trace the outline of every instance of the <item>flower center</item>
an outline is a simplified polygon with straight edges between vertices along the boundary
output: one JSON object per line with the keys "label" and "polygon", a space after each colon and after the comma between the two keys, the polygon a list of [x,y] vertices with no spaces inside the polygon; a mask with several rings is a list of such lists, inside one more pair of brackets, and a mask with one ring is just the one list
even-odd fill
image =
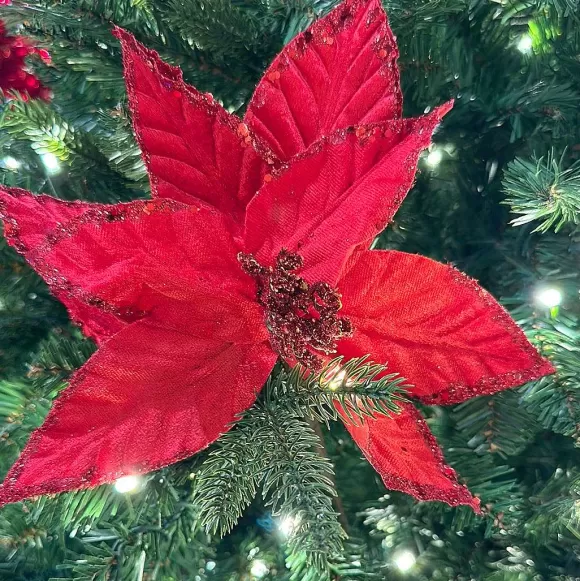
{"label": "flower center", "polygon": [[242,269],[256,280],[258,286],[257,293],[257,301],[265,308],[265,323],[270,334],[272,347],[284,358],[292,358],[311,370],[318,370],[324,365],[320,354],[329,354],[335,352],[337,339],[353,334],[350,320],[337,316],[341,306],[340,293],[325,282],[316,282],[310,285],[294,273],[303,266],[303,258],[282,248],[277,257],[275,267],[263,267],[252,255],[239,252],[238,257]]}

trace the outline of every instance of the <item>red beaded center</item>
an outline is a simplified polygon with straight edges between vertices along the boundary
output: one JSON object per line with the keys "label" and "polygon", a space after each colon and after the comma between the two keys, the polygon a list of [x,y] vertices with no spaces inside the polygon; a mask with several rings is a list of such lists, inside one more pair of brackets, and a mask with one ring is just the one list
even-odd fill
{"label": "red beaded center", "polygon": [[336,340],[352,334],[352,326],[349,320],[338,316],[341,305],[340,294],[327,283],[317,282],[310,285],[294,273],[303,266],[303,259],[299,255],[282,249],[277,257],[275,267],[264,267],[250,254],[238,253],[238,259],[244,271],[256,279],[258,287],[257,292],[258,302],[265,308],[265,323],[270,333],[272,346],[284,359],[294,359],[311,370],[319,370],[324,363],[319,354],[330,354],[336,352]]}

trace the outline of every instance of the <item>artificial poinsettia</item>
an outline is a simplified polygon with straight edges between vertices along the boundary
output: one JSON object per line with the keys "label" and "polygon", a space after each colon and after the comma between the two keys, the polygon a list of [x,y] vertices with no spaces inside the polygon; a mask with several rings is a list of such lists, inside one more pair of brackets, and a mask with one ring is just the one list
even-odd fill
{"label": "artificial poinsettia", "polygon": [[[6,237],[28,260],[100,348],[76,374],[40,429],[35,432],[0,490],[0,502],[108,483],[127,473],[152,470],[192,455],[216,440],[255,399],[278,358],[316,369],[334,352],[348,359],[366,355],[412,382],[411,395],[426,403],[451,403],[513,386],[551,372],[551,366],[538,355],[506,312],[477,284],[454,269],[422,257],[399,252],[366,250],[371,240],[390,221],[413,182],[418,156],[450,104],[418,119],[401,119],[401,100],[394,39],[379,0],[349,0],[290,43],[271,65],[257,88],[243,120],[226,112],[212,97],[184,84],[181,73],[119,29],[134,125],[151,179],[153,200],[111,205],[64,202],[14,189],[0,192]],[[367,418],[354,424],[344,417],[349,431],[389,487],[409,492],[419,498],[479,506],[446,464],[423,419],[411,404],[405,404],[399,416]]]}
{"label": "artificial poinsettia", "polygon": [[12,36],[7,33],[4,22],[0,21],[0,92],[7,94],[15,91],[21,94],[23,99],[29,97],[47,99],[50,94],[49,89],[43,85],[35,75],[26,71],[25,58],[32,55],[39,55],[45,63],[50,61],[50,56],[47,50],[33,47],[28,40],[20,36]]}

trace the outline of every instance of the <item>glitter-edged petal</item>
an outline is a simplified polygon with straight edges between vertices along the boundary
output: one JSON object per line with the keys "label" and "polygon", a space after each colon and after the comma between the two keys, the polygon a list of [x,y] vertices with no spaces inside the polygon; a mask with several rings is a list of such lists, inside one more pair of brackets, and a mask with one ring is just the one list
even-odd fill
{"label": "glitter-edged petal", "polygon": [[208,94],[203,94],[184,82],[180,70],[163,62],[155,51],[145,48],[128,32],[116,27],[115,34],[121,41],[126,81],[134,127],[150,176],[153,196],[172,199],[185,203],[199,204],[203,202],[216,208],[233,219],[233,224],[242,224],[246,204],[258,189],[267,164],[255,148],[259,148],[266,158],[274,158],[261,148],[254,135],[238,117],[227,112]]}
{"label": "glitter-edged petal", "polygon": [[[81,202],[64,202],[44,195],[34,196],[27,191],[16,188],[0,188],[0,219],[4,221],[4,233],[9,243],[25,256],[29,256],[32,249],[45,241],[46,237],[71,220],[81,215],[95,205]],[[126,324],[121,317],[91,305],[53,286],[52,292],[67,308],[72,320],[82,327],[83,333],[100,343],[122,329]]]}
{"label": "glitter-edged petal", "polygon": [[[125,204],[107,205],[63,202],[44,196],[35,196],[21,190],[0,190],[0,216],[4,221],[6,238],[47,282],[52,292],[68,306],[73,317],[81,320],[89,334],[101,340],[115,333],[128,323],[140,318],[169,300],[191,302],[207,296],[218,299],[236,296],[240,305],[255,304],[253,283],[241,270],[236,260],[237,248],[226,228],[226,220],[214,210],[183,205],[172,200],[137,201]],[[93,332],[97,327],[101,334]]]}
{"label": "glitter-edged petal", "polygon": [[375,470],[379,473],[387,488],[404,492],[413,496],[419,500],[436,500],[445,502],[451,506],[468,505],[476,512],[480,512],[478,499],[472,496],[467,488],[459,484],[454,470],[445,463],[442,453],[435,439],[421,415],[411,404],[404,404],[399,414],[391,416],[378,415],[374,418],[369,418],[350,420],[341,409],[337,407],[349,432]]}
{"label": "glitter-edged petal", "polygon": [[292,159],[287,170],[278,174],[268,175],[265,184],[248,205],[245,230],[245,251],[254,255],[261,264],[271,265],[282,248],[299,253],[304,259],[305,266],[301,274],[308,282],[321,281],[334,285],[344,261],[354,247],[360,244],[368,244],[390,221],[413,183],[419,154],[429,143],[433,130],[452,104],[448,103],[427,116],[415,119],[395,120],[380,124],[359,126],[340,131],[315,143],[308,151]]}
{"label": "glitter-edged petal", "polygon": [[380,0],[347,0],[290,42],[273,62],[258,85],[245,118],[246,123],[267,142],[280,158],[286,160],[305,149],[320,138],[338,129],[354,125],[380,122],[400,117],[402,100],[397,65],[398,50]]}
{"label": "glitter-edged petal", "polygon": [[390,371],[400,373],[413,387],[409,393],[425,403],[440,404],[457,403],[478,395],[489,394],[518,385],[554,372],[552,365],[538,354],[522,331],[493,297],[473,280],[451,267],[420,256],[394,251],[359,251],[346,264],[338,286],[342,294],[343,308],[341,313],[350,319],[354,328],[353,336],[339,341],[338,352],[348,358],[368,354],[375,363],[387,363]]}
{"label": "glitter-edged petal", "polygon": [[8,474],[0,490],[0,505],[38,495],[87,488],[113,481],[123,475],[151,471],[190,456],[207,446],[230,428],[239,413],[251,405],[273,367],[276,357],[267,344],[216,340],[197,327],[194,320],[182,319],[179,326],[161,314],[129,325],[108,341],[74,376],[69,387],[56,402],[42,427],[34,432],[21,456]]}

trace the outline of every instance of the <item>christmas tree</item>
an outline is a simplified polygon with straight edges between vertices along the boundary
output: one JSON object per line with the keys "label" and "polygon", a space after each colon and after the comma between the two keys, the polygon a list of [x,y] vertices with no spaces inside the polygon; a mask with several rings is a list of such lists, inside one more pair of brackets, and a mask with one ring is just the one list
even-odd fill
{"label": "christmas tree", "polygon": [[[1,6],[0,85],[3,95],[0,123],[3,236],[0,240],[0,460],[5,479],[0,496],[0,577],[8,579],[147,580],[337,579],[572,580],[580,578],[578,438],[580,353],[578,288],[580,197],[578,98],[580,90],[580,9],[574,0],[539,0],[524,3],[435,1],[385,2],[393,37],[377,0],[124,0],[15,2]],[[72,417],[66,387],[80,391],[89,377],[101,394]],[[212,366],[201,374],[203,388],[186,398],[202,354]],[[217,337],[235,347],[233,356],[208,344]],[[427,259],[450,265],[478,280],[490,295],[457,271]],[[479,381],[452,381],[456,370]],[[523,334],[490,296],[506,307]],[[178,324],[197,332],[176,334]],[[385,334],[395,338],[376,351]]]}

